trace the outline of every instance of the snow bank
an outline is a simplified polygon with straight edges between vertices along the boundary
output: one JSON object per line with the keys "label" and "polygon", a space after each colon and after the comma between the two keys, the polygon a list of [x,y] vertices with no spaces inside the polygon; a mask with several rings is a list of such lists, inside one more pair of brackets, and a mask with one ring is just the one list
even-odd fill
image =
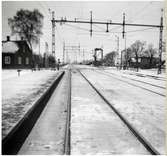
{"label": "snow bank", "polygon": [[45,91],[52,83],[55,79],[57,72],[48,70],[37,71],[33,72],[30,70],[22,70],[20,76],[18,76],[17,71],[18,70],[3,70],[2,73],[2,136],[4,137],[11,129],[24,115],[27,111],[35,102]]}

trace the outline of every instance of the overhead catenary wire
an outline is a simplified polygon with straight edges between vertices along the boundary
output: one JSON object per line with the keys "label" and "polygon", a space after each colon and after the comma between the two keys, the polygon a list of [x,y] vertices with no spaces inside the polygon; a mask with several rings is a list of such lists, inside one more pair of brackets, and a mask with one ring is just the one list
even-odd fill
{"label": "overhead catenary wire", "polygon": [[65,25],[70,27],[82,30],[87,31],[89,32],[90,30],[85,28],[79,27],[81,26],[76,26],[65,23]]}
{"label": "overhead catenary wire", "polygon": [[[152,27],[154,28],[151,28],[139,29],[128,31],[125,32],[128,33],[136,32],[150,30],[155,29],[157,28]],[[90,32],[89,31],[89,29],[83,28],[76,26],[68,24],[65,25],[78,29],[80,29],[86,31]],[[110,34],[111,33],[123,33],[121,31],[109,32],[111,31],[107,32]],[[102,31],[96,31],[96,30],[93,32],[105,33],[106,35],[106,32]],[[96,35],[102,35],[104,34],[100,34],[94,33]]]}
{"label": "overhead catenary wire", "polygon": [[62,45],[64,41],[64,39],[62,39],[62,38],[57,27],[58,26],[55,26],[56,30],[59,40],[61,43]]}
{"label": "overhead catenary wire", "polygon": [[95,24],[93,25],[103,31],[107,30],[106,29],[99,26]]}
{"label": "overhead catenary wire", "polygon": [[[56,19],[57,20],[53,19],[52,18],[52,22],[63,24],[71,23],[71,24],[78,23],[86,24],[90,24],[90,29],[88,29],[76,26],[70,25],[68,24],[68,26],[78,28],[76,29],[81,29],[85,31],[90,32],[90,36],[92,36],[92,31],[93,33],[98,32],[102,32],[104,31],[100,31],[94,30],[92,29],[92,25],[103,25],[107,26],[107,28],[106,32],[108,32],[108,27],[108,26],[112,25],[111,26],[115,25],[119,27],[117,27],[110,29],[110,31],[112,30],[116,29],[115,30],[121,27],[123,27],[122,35],[124,40],[125,28],[126,27],[133,27],[131,26],[140,27],[149,27],[149,29],[145,29],[139,30],[141,29],[134,30],[132,29],[131,31],[127,31],[127,33],[132,33],[141,31],[145,31],[150,29],[150,27],[153,28],[160,28],[158,29],[163,30],[163,26],[162,22],[160,23],[162,24],[143,24],[129,23],[125,22],[127,21],[125,18],[125,14],[123,14],[123,22],[111,22],[113,21],[107,22],[109,21],[104,22],[92,20],[92,10],[91,12],[91,20],[76,20],[76,17],[75,20],[68,20],[65,18],[63,19],[62,17],[60,20]],[[160,31],[160,35],[162,36],[162,31]],[[100,28],[102,30],[102,28],[101,27],[97,27]],[[162,21],[162,16],[161,17],[161,21]],[[147,5],[143,8],[145,9],[145,8]],[[109,34],[110,33],[112,32],[109,32]],[[161,47],[160,49],[162,49]]]}
{"label": "overhead catenary wire", "polygon": [[147,28],[143,29],[139,29],[130,31],[126,31],[126,33],[130,33],[134,32],[143,31],[155,29],[156,28]]}

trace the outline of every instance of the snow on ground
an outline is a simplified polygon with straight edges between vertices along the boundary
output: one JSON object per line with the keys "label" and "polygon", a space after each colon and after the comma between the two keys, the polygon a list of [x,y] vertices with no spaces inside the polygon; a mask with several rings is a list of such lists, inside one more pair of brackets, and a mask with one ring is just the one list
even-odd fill
{"label": "snow on ground", "polygon": [[160,81],[160,80],[158,81],[154,79],[152,79],[145,77],[138,77],[134,75],[131,75],[123,74],[118,71],[107,71],[103,72],[103,70],[94,70],[102,74],[107,75],[113,78],[118,79],[121,81],[127,82],[128,83],[132,85],[135,85],[136,87],[140,87],[144,89],[149,90],[158,94],[164,95],[165,97],[165,81]]}
{"label": "snow on ground", "polygon": [[[84,69],[86,70],[82,70],[82,71],[85,75],[100,91],[128,120],[132,124],[161,154],[165,154],[165,97],[158,95],[148,91],[141,88],[136,87],[126,83],[104,75],[99,73],[88,70]],[[110,72],[113,72],[112,68]],[[142,84],[142,86],[147,86],[143,84]],[[121,71],[120,74],[121,76]],[[161,80],[156,80],[159,81]]]}
{"label": "snow on ground", "polygon": [[[6,80],[11,78],[15,78],[18,77],[18,73],[17,70],[13,69],[14,70],[11,69],[9,70],[2,70],[2,80]],[[32,73],[32,71],[28,69],[26,70],[21,70],[20,75],[21,76],[27,74]]]}
{"label": "snow on ground", "polygon": [[45,70],[37,71],[32,72],[31,70],[22,70],[20,74],[20,76],[18,76],[17,70],[3,70],[2,73],[2,136],[4,137],[13,127],[24,115],[27,111],[52,83],[55,79],[57,74],[57,72],[49,70]]}
{"label": "snow on ground", "polygon": [[103,70],[106,71],[110,73],[115,74],[120,77],[125,78],[136,80],[152,84],[157,85],[164,87],[165,85],[165,80],[152,77],[148,76],[150,77],[142,75],[138,75],[138,73],[134,74],[136,73],[126,71],[126,72],[119,71],[115,70]]}
{"label": "snow on ground", "polygon": [[72,73],[72,96],[71,125],[71,155],[80,154],[87,154],[91,155],[98,154],[102,155],[109,154],[149,154],[147,150],[143,146],[135,137],[121,121],[117,115],[110,109],[91,87],[81,76],[80,74],[73,70]]}
{"label": "snow on ground", "polygon": [[37,121],[34,126],[29,135],[20,149],[18,153],[18,155],[52,155],[50,154],[59,155],[63,155],[64,148],[64,144],[66,124],[67,111],[68,87],[68,73],[66,72],[63,77],[56,89],[53,93],[49,100],[47,104],[47,107],[45,107]]}
{"label": "snow on ground", "polygon": [[[162,69],[162,73],[161,74],[157,74],[157,69],[139,69],[138,73],[137,71],[136,73],[136,69],[133,68],[132,70],[132,68],[128,70],[118,70],[122,73],[129,74],[131,74],[143,77],[155,78],[159,79],[163,79],[167,78],[165,77],[166,73],[165,75],[165,71],[166,70]],[[116,67],[106,67],[103,69],[107,70],[111,70],[112,68],[112,72],[114,70],[117,70]]]}
{"label": "snow on ground", "polygon": [[112,71],[119,71],[121,73],[131,74],[136,75],[138,76],[142,74],[143,76],[147,76],[151,78],[157,78],[166,79],[166,74],[164,69],[162,69],[162,73],[161,74],[157,74],[157,69],[139,69],[139,70],[137,73],[135,68],[130,68],[127,70],[117,70],[117,68],[116,67],[112,67],[102,66],[96,67],[92,65],[74,65],[74,67],[78,68],[93,69],[101,69],[109,71],[111,70]]}

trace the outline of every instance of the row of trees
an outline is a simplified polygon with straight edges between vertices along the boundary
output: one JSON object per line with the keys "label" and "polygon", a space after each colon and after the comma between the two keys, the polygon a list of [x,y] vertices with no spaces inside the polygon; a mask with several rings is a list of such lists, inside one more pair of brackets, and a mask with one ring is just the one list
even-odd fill
{"label": "row of trees", "polygon": [[[143,57],[147,57],[149,60],[149,68],[153,67],[152,66],[153,60],[153,58],[158,57],[158,49],[154,48],[153,44],[148,44],[147,46],[145,41],[136,40],[130,47],[128,47],[125,52],[125,49],[121,51],[122,59],[121,65],[128,66],[128,64],[131,59],[131,58],[135,58],[137,71],[138,71],[139,65],[139,58]],[[116,51],[112,51],[105,56],[103,61],[105,65],[107,65],[114,66],[116,62],[116,60],[115,60],[118,54]],[[163,42],[163,52],[165,52],[165,42]]]}

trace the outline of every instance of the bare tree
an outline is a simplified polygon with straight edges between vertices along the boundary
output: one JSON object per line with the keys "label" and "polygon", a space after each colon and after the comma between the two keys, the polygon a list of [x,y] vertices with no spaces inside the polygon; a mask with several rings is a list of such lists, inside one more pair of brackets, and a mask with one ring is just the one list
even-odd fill
{"label": "bare tree", "polygon": [[147,48],[143,53],[148,57],[149,57],[150,61],[149,62],[149,68],[153,67],[152,66],[153,56],[154,58],[155,54],[157,54],[157,51],[154,47],[153,49],[153,44],[149,44]]}
{"label": "bare tree", "polygon": [[132,52],[136,53],[135,54],[136,64],[137,71],[138,73],[139,65],[139,57],[142,52],[143,52],[144,48],[144,47],[146,43],[139,40],[136,40],[138,41],[134,41],[136,42],[132,44],[131,47]]}
{"label": "bare tree", "polygon": [[117,52],[113,51],[105,55],[104,60],[103,61],[105,65],[110,66],[114,66],[115,64],[115,58],[117,54]]}
{"label": "bare tree", "polygon": [[131,48],[130,47],[128,48],[125,50],[125,49],[121,52],[124,53],[123,63],[126,68],[128,69],[129,63],[130,58],[131,59],[133,53]]}
{"label": "bare tree", "polygon": [[42,31],[41,30],[43,26],[43,18],[44,18],[42,14],[36,9],[32,10],[34,11],[25,10],[21,9],[22,10],[17,11],[16,15],[12,18],[10,18],[8,19],[8,23],[11,29],[12,33],[12,35],[17,34],[19,34],[19,36],[24,38],[28,43],[31,49],[32,51],[33,49],[33,44],[37,44],[39,40],[40,35],[42,35]]}

